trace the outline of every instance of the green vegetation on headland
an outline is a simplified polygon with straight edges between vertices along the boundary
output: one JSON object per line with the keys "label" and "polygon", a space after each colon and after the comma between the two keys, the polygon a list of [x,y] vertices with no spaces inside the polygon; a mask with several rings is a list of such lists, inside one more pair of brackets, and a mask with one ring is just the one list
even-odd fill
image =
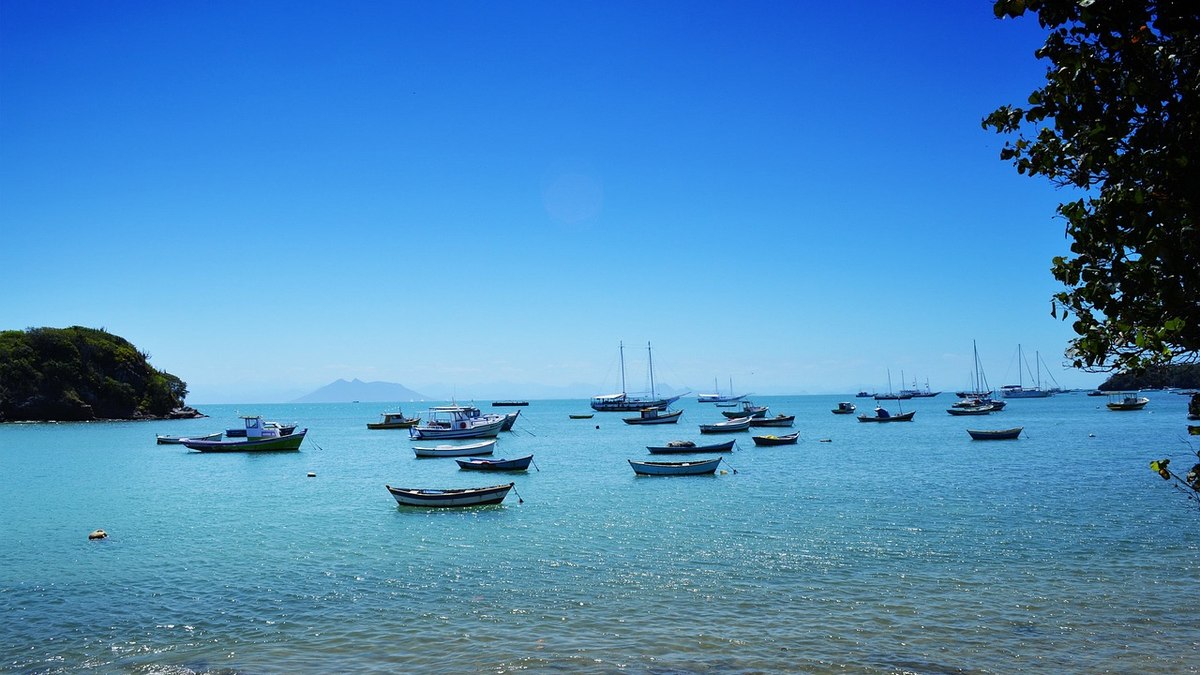
{"label": "green vegetation on headland", "polygon": [[1150,369],[1137,374],[1130,372],[1115,373],[1099,386],[1100,391],[1129,391],[1143,389],[1158,389],[1173,388],[1194,390],[1200,388],[1200,364],[1175,364]]}
{"label": "green vegetation on headland", "polygon": [[32,328],[25,330],[0,331],[0,422],[23,421],[84,421],[100,419],[150,419],[202,416],[196,411],[183,405],[187,392],[186,383],[176,376],[149,366],[147,355],[127,341],[104,330],[74,326],[67,328]]}

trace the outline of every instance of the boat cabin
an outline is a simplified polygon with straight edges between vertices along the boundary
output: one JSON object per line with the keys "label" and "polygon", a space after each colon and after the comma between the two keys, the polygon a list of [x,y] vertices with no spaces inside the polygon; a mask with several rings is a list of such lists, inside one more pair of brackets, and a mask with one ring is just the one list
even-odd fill
{"label": "boat cabin", "polygon": [[246,438],[274,438],[280,436],[280,430],[278,425],[273,423],[265,422],[261,416],[241,416],[244,421]]}

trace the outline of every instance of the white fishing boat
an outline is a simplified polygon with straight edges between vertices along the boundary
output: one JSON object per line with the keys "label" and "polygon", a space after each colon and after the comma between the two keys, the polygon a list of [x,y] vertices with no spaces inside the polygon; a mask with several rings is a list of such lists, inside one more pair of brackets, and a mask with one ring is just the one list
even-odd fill
{"label": "white fishing boat", "polygon": [[431,408],[426,416],[427,421],[410,428],[410,438],[415,439],[446,439],[493,438],[497,436],[506,422],[506,415],[481,413],[477,407],[452,405]]}
{"label": "white fishing boat", "polygon": [[442,444],[434,446],[413,446],[414,454],[418,457],[453,457],[491,455],[497,442],[494,438],[483,442],[462,445]]}

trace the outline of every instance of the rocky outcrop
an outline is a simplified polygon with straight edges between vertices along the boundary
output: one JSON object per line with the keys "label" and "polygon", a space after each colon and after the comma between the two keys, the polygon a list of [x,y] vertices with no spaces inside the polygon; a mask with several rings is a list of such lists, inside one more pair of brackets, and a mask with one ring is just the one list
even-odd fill
{"label": "rocky outcrop", "polygon": [[186,383],[172,374],[157,370],[148,363],[148,356],[126,340],[102,330],[75,326],[68,328],[35,328],[0,332],[0,421],[86,421],[102,419],[169,419],[202,416],[199,412],[185,406]]}

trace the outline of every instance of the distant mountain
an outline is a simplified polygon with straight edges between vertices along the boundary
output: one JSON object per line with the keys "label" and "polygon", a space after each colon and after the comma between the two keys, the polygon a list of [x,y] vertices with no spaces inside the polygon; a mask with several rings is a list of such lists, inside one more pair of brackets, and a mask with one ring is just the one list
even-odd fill
{"label": "distant mountain", "polygon": [[373,402],[397,402],[429,400],[427,396],[409,389],[400,384],[385,382],[363,382],[357,378],[351,381],[340,379],[313,392],[291,402],[298,403],[327,403],[360,401]]}

